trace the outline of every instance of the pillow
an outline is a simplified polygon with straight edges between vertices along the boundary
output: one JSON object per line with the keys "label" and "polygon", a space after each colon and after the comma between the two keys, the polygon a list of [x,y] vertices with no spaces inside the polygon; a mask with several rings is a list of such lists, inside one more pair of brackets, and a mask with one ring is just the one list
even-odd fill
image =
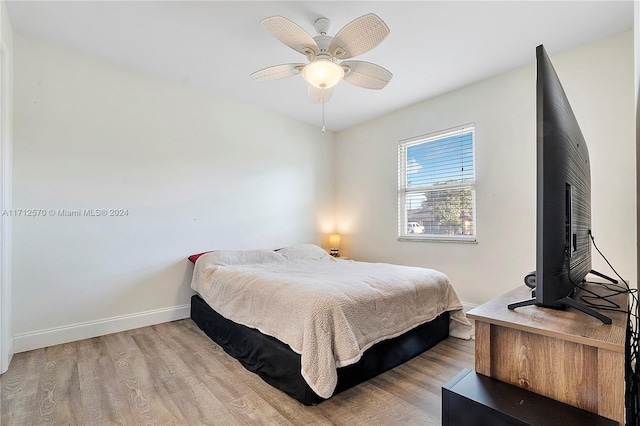
{"label": "pillow", "polygon": [[233,265],[270,263],[283,262],[284,260],[283,256],[271,250],[246,250],[242,251],[226,250],[219,250],[202,254],[207,258],[203,258],[207,263],[215,265]]}
{"label": "pillow", "polygon": [[194,254],[188,257],[188,260],[195,264],[195,263],[199,257],[205,254],[213,252],[211,251],[205,251],[205,252]]}
{"label": "pillow", "polygon": [[319,260],[334,259],[325,250],[318,246],[313,244],[302,244],[296,246],[286,247],[279,250],[277,252],[286,258],[286,259],[291,261],[302,260]]}

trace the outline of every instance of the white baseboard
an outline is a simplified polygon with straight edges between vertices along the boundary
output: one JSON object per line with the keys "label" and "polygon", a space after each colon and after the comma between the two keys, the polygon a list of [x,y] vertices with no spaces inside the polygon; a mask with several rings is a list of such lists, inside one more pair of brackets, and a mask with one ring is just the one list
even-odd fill
{"label": "white baseboard", "polygon": [[17,353],[94,337],[172,321],[190,317],[190,304],[185,304],[172,307],[109,318],[42,330],[34,332],[13,335],[13,350]]}
{"label": "white baseboard", "polygon": [[[177,320],[190,317],[190,305],[186,304],[173,307],[114,317],[42,330],[34,332],[13,335],[13,352],[17,353],[94,337]],[[464,313],[479,305],[462,302]]]}

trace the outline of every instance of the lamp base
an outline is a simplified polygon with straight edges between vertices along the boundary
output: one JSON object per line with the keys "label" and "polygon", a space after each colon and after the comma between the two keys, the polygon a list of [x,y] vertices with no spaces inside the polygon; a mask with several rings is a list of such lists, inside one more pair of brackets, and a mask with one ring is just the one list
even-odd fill
{"label": "lamp base", "polygon": [[339,250],[336,248],[331,248],[329,254],[334,257],[339,257]]}

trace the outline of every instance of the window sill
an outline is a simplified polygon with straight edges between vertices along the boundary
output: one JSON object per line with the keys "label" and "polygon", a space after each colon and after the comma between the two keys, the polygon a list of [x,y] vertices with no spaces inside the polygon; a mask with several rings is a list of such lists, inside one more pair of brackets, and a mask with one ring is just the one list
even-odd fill
{"label": "window sill", "polygon": [[476,237],[450,237],[422,236],[400,236],[396,239],[399,241],[420,242],[443,243],[450,243],[473,244],[478,244]]}

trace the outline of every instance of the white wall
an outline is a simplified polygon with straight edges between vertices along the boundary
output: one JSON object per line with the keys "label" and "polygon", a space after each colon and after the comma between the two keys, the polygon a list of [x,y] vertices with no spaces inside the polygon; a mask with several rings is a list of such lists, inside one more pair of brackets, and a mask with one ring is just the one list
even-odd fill
{"label": "white wall", "polygon": [[[12,208],[12,108],[12,64],[13,38],[12,29],[4,1],[0,1],[0,213]],[[11,216],[2,214],[0,218],[0,374],[6,371],[13,355],[11,273]]]}
{"label": "white wall", "polygon": [[191,264],[186,261],[187,255],[205,250],[271,248],[303,242],[320,242],[322,226],[333,219],[333,133],[322,134],[317,128],[187,86],[113,64],[85,54],[16,33],[15,39],[14,209],[127,209],[128,217],[14,217],[13,333],[17,351],[189,315]]}
{"label": "white wall", "polygon": [[[471,304],[479,304],[522,284],[523,275],[535,268],[535,162],[536,157],[535,120],[535,46],[531,46],[532,64],[424,102],[339,133],[336,140],[337,176],[336,200],[338,229],[343,235],[343,253],[360,260],[379,261],[436,268],[448,274],[462,301]],[[553,62],[589,145],[592,171],[592,227],[597,243],[623,276],[636,285],[636,211],[633,73],[633,33],[629,31],[551,58]],[[401,140],[470,122],[476,123],[477,199],[477,244],[434,243],[397,241],[397,144]],[[594,268],[606,273],[610,272],[600,257],[594,256]],[[426,69],[424,78],[430,78]]]}

